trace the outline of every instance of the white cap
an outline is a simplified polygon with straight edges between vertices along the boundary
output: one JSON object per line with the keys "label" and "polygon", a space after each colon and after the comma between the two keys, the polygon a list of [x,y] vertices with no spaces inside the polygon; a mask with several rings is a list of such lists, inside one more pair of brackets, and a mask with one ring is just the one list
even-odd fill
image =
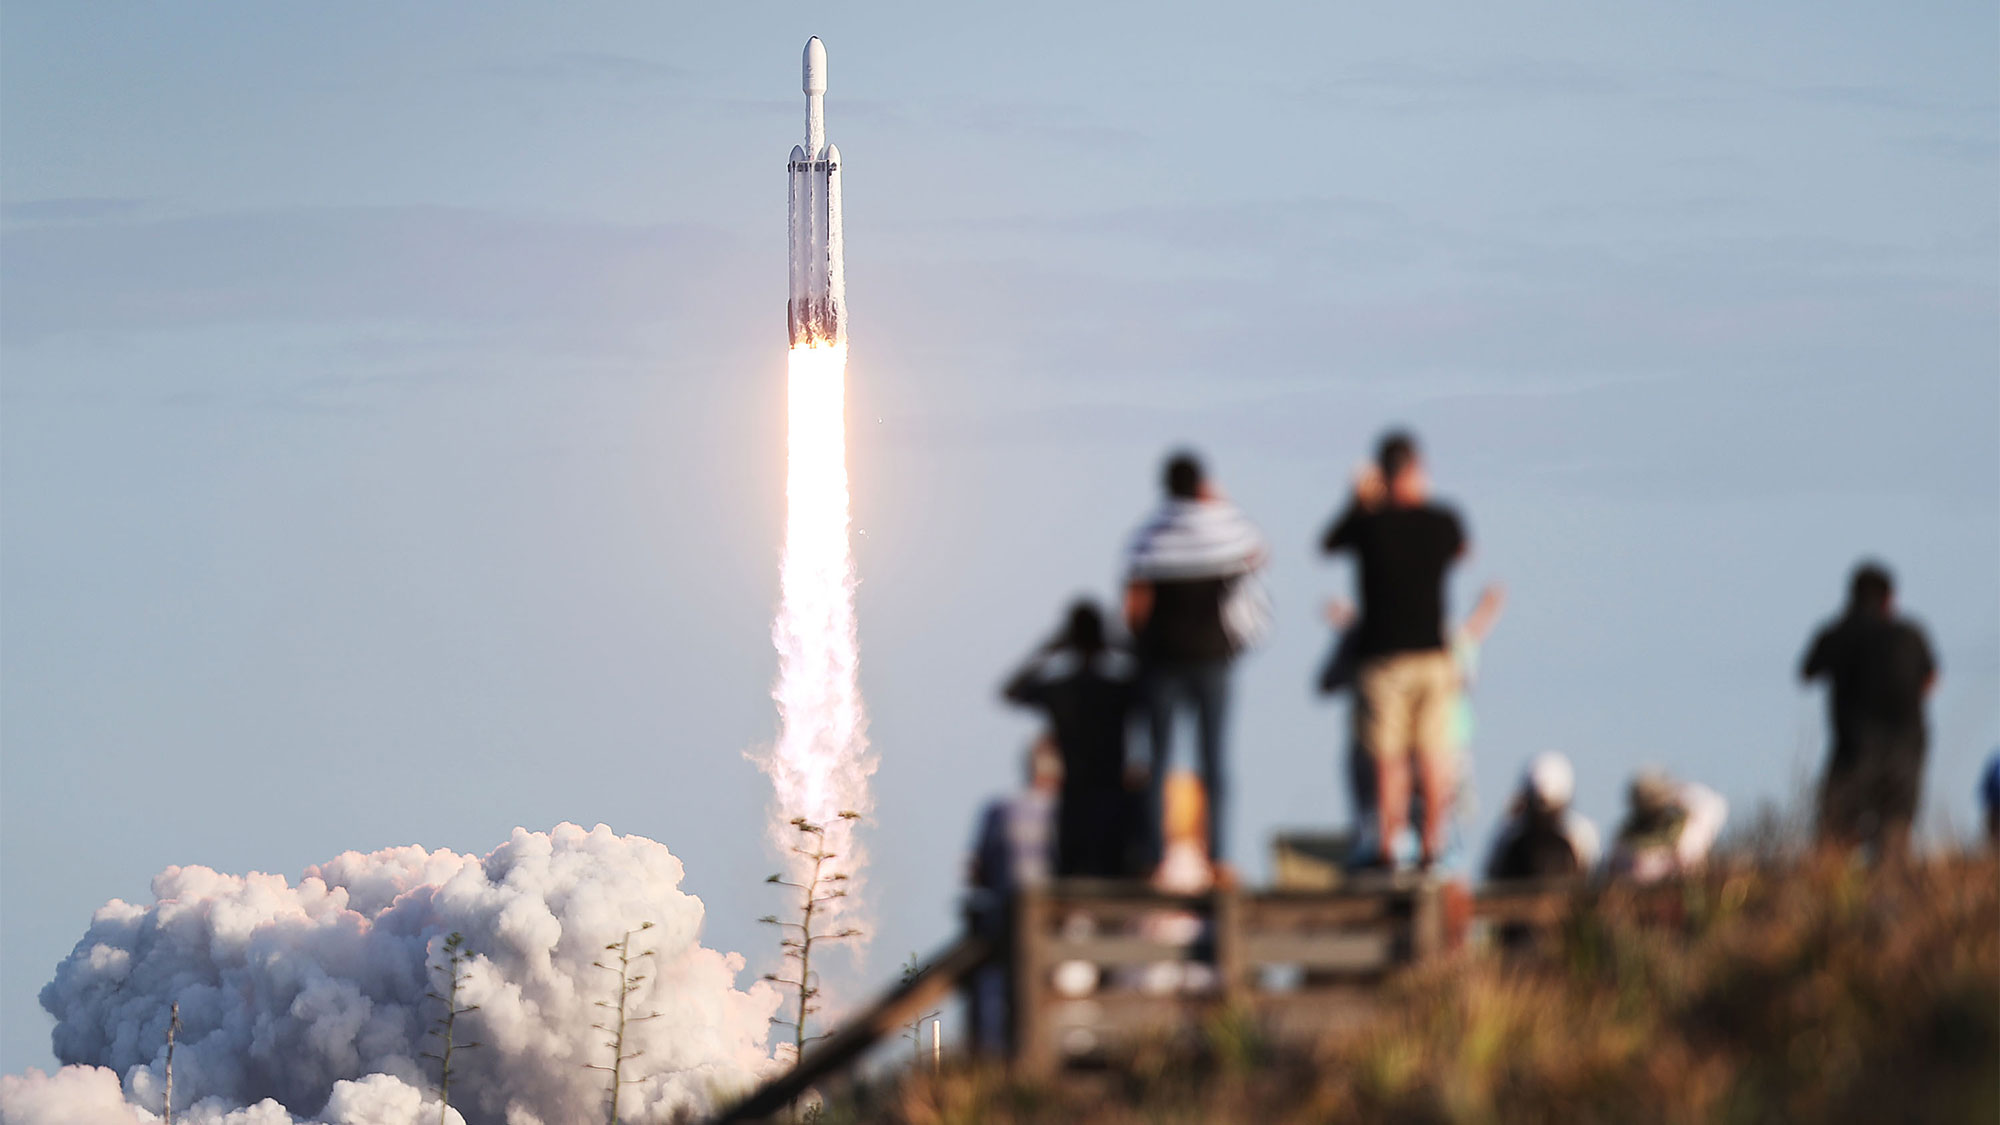
{"label": "white cap", "polygon": [[1559,808],[1568,805],[1574,791],[1574,772],[1570,760],[1560,752],[1546,751],[1533,756],[1523,773],[1522,788],[1533,794],[1550,808]]}
{"label": "white cap", "polygon": [[804,50],[802,65],[802,87],[805,94],[823,94],[827,91],[826,72],[826,51],[817,36],[810,38]]}

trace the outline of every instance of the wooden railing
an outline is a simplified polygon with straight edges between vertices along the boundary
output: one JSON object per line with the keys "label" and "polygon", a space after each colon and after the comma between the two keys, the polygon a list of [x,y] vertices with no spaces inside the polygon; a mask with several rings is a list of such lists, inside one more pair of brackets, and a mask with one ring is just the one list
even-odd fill
{"label": "wooden railing", "polygon": [[947,996],[953,988],[990,959],[991,947],[976,935],[967,935],[928,962],[921,970],[842,1025],[836,1032],[809,1045],[795,1067],[771,1079],[713,1121],[718,1125],[765,1120],[787,1108],[819,1080],[852,1064],[870,1047],[888,1035],[894,1033]]}
{"label": "wooden railing", "polygon": [[969,1028],[985,1024],[976,974],[991,963],[1005,969],[1008,1063],[1023,1077],[1043,1077],[1071,1065],[1112,1062],[1121,1051],[1141,1042],[1188,1037],[1221,1012],[1248,1017],[1271,1042],[1304,1043],[1365,1020],[1374,1011],[1378,982],[1393,972],[1444,955],[1469,936],[1512,934],[1516,942],[1552,932],[1574,908],[1578,884],[1569,881],[1489,887],[1467,901],[1462,888],[1406,875],[1352,880],[1333,890],[1218,891],[1195,896],[1163,894],[1143,883],[1071,880],[1017,893],[1000,914],[968,917],[967,934],[916,975],[807,1050],[796,1067],[772,1080],[716,1121],[744,1122],[764,1119],[793,1103],[812,1084],[848,1065],[955,987],[967,998]]}
{"label": "wooden railing", "polygon": [[1365,1015],[1368,988],[1394,969],[1439,955],[1445,947],[1444,893],[1434,882],[1383,879],[1372,885],[1330,892],[1220,891],[1198,896],[1165,895],[1138,884],[1066,882],[1015,897],[1010,929],[1011,1063],[1024,1074],[1045,1074],[1067,1063],[1101,1057],[1134,1040],[1179,1034],[1218,1010],[1251,1016],[1266,1033],[1287,1039],[1316,1036]]}

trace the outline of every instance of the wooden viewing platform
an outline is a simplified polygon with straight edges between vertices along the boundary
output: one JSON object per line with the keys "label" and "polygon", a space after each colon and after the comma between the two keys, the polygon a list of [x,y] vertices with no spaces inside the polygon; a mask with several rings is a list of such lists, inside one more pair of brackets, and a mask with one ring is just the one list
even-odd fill
{"label": "wooden viewing platform", "polygon": [[1471,897],[1459,886],[1409,875],[1348,879],[1330,890],[1220,890],[1198,895],[1167,895],[1142,882],[1067,880],[1020,892],[994,914],[968,913],[967,935],[829,1036],[808,1047],[798,1063],[718,1118],[718,1123],[764,1120],[792,1103],[812,1085],[851,1065],[871,1046],[906,1026],[956,988],[966,998],[968,1039],[982,1025],[992,989],[981,986],[982,970],[997,969],[1006,1003],[1005,1061],[1020,1076],[1044,1079],[1068,1068],[1112,1065],[1133,1046],[1194,1036],[1218,1014],[1246,1018],[1273,1044],[1309,1044],[1330,1032],[1354,1026],[1373,1014],[1377,986],[1393,973],[1443,956],[1460,943],[1483,949],[1496,932],[1546,933],[1569,915],[1578,889],[1576,881],[1487,887]]}
{"label": "wooden viewing platform", "polygon": [[[1017,1073],[1041,1077],[1070,1066],[1103,1064],[1137,1043],[1187,1035],[1221,1012],[1247,1019],[1272,1043],[1305,1044],[1369,1018],[1378,984],[1396,971],[1436,959],[1461,944],[1487,945],[1489,934],[1502,928],[1543,931],[1565,918],[1576,890],[1573,883],[1503,887],[1472,898],[1461,887],[1411,876],[1381,876],[1325,891],[1219,890],[1196,896],[1166,895],[1139,884],[1070,881],[1015,897],[1006,946],[1009,1011],[1008,1060]],[[974,1027],[979,1020],[977,992],[967,994]]]}

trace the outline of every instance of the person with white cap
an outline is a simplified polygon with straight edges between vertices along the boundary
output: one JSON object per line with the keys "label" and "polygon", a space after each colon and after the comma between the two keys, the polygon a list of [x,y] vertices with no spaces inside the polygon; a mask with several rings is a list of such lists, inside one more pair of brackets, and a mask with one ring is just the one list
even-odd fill
{"label": "person with white cap", "polygon": [[1574,770],[1568,758],[1561,753],[1550,751],[1538,754],[1528,763],[1508,818],[1496,838],[1487,867],[1488,880],[1552,877],[1583,873],[1595,865],[1599,852],[1599,835],[1596,827],[1570,807],[1574,786]]}
{"label": "person with white cap", "polygon": [[1728,803],[1717,791],[1698,783],[1679,781],[1658,769],[1645,769],[1635,776],[1628,790],[1629,811],[1612,849],[1609,866],[1612,876],[1648,884],[1699,869],[1719,835],[1727,816]]}

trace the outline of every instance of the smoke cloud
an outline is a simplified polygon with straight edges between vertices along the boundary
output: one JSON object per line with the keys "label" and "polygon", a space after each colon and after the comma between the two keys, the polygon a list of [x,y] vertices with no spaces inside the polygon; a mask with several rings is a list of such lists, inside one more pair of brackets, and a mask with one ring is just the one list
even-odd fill
{"label": "smoke cloud", "polygon": [[0,1078],[0,1120],[9,1125],[151,1122],[163,1118],[166,1041],[170,1005],[179,1002],[181,1025],[174,1054],[175,1120],[193,1125],[413,1125],[437,1122],[434,1019],[443,941],[458,931],[471,954],[460,1002],[479,1009],[458,1019],[456,1041],[482,1044],[453,1054],[450,1119],[469,1125],[557,1125],[605,1119],[609,1074],[586,1066],[611,1062],[605,1034],[592,1027],[613,1017],[618,975],[593,965],[629,931],[633,953],[652,950],[628,1007],[632,1016],[659,1015],[630,1025],[621,1120],[657,1123],[744,1091],[772,1068],[768,1022],[781,997],[766,983],[736,988],[744,959],[700,946],[701,900],[680,890],[683,864],[656,841],[563,823],[546,834],[520,829],[484,858],[413,846],[344,855],[307,870],[295,886],[275,874],[226,875],[203,867],[170,867],[154,878],[152,905],[110,901],[40,995],[57,1022],[52,1042],[62,1070]]}

